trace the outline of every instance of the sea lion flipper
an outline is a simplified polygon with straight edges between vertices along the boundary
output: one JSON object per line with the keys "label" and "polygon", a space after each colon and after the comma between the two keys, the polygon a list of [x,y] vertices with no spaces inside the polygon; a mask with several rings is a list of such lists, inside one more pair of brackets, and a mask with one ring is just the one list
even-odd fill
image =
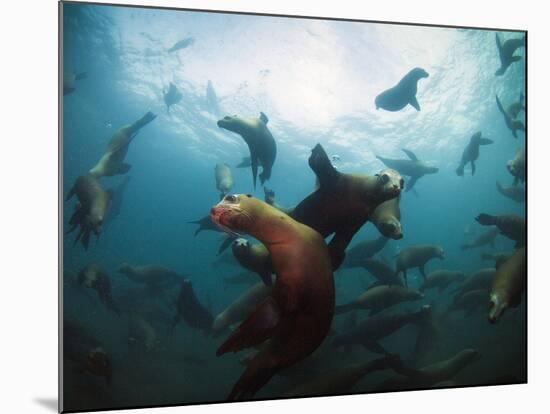
{"label": "sea lion flipper", "polygon": [[331,163],[323,147],[318,143],[313,149],[308,161],[310,167],[317,177],[319,182],[319,189],[325,189],[330,188],[335,182],[338,176],[338,172]]}
{"label": "sea lion flipper", "polygon": [[261,112],[260,113],[259,119],[266,125],[268,124],[269,120],[265,113]]}
{"label": "sea lion flipper", "polygon": [[506,117],[508,116],[502,105],[500,100],[497,95],[495,95],[497,106],[500,112]]}
{"label": "sea lion flipper", "polygon": [[418,161],[418,159],[416,155],[411,151],[403,148],[402,151],[413,161]]}
{"label": "sea lion flipper", "polygon": [[407,192],[411,190],[415,184],[418,178],[417,176],[412,176],[407,182],[406,190],[405,191]]}
{"label": "sea lion flipper", "polygon": [[414,107],[417,111],[421,111],[421,109],[416,97],[417,96],[412,96],[409,101],[409,104]]}
{"label": "sea lion flipper", "polygon": [[280,310],[278,305],[272,297],[268,297],[265,301],[260,304],[256,309],[229,337],[218,349],[216,355],[219,356],[228,352],[237,352],[243,349],[260,344],[271,336],[279,322],[280,316]]}
{"label": "sea lion flipper", "polygon": [[502,60],[502,47],[500,39],[498,33],[495,33],[495,38],[497,47],[499,54],[499,56]]}
{"label": "sea lion flipper", "polygon": [[236,238],[236,237],[232,235],[228,235],[223,241],[219,248],[218,249],[218,255],[219,255],[225,251],[233,242]]}
{"label": "sea lion flipper", "polygon": [[257,154],[255,150],[252,146],[249,146],[251,157],[251,167],[253,178],[253,183],[254,189],[256,189],[256,185],[258,172],[258,158]]}
{"label": "sea lion flipper", "polygon": [[475,162],[472,159],[471,164],[471,170],[472,176],[475,174],[476,168]]}

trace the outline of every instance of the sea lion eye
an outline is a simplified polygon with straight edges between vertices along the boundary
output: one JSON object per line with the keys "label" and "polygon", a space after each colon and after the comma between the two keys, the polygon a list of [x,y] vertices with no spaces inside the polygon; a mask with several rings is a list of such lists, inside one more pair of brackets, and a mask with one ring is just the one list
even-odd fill
{"label": "sea lion eye", "polygon": [[225,195],[224,201],[231,203],[237,203],[238,200],[236,196],[234,195],[227,195],[226,197]]}
{"label": "sea lion eye", "polygon": [[387,184],[385,183],[389,182],[390,178],[388,174],[384,174],[380,176],[380,178],[383,184]]}

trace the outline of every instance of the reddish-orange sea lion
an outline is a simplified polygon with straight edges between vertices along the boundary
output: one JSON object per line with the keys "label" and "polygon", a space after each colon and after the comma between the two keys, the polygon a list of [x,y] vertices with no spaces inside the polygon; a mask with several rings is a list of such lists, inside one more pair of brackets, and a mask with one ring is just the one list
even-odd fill
{"label": "reddish-orange sea lion", "polygon": [[242,323],[218,349],[217,355],[240,350],[265,343],[251,361],[229,395],[228,399],[235,400],[250,398],[271,379],[275,373],[302,360],[318,348],[329,331],[334,311],[334,282],[329,252],[322,236],[311,228],[298,222],[270,205],[250,196],[241,194],[227,196],[210,210],[212,221],[227,231],[249,234],[263,243],[270,253],[276,278],[271,295],[259,305],[251,315]]}

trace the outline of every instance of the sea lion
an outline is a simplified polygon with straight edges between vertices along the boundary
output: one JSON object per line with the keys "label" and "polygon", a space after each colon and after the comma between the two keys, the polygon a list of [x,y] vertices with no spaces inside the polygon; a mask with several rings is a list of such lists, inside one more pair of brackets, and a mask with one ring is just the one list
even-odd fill
{"label": "sea lion", "polygon": [[520,182],[525,184],[526,178],[526,154],[525,149],[521,148],[516,154],[515,159],[507,161],[507,168],[510,173],[514,178],[514,185],[518,185]]}
{"label": "sea lion", "polygon": [[509,115],[511,119],[516,119],[521,111],[525,111],[526,110],[524,102],[524,96],[522,92],[520,92],[519,99],[518,101],[511,104],[509,106],[506,111],[508,115]]}
{"label": "sea lion", "polygon": [[186,38],[176,42],[172,47],[167,50],[168,53],[172,53],[178,50],[180,50],[188,47],[194,43],[195,39],[193,37],[189,37],[187,38]]}
{"label": "sea lion", "polygon": [[526,198],[526,192],[524,187],[518,185],[510,186],[503,186],[497,180],[496,185],[497,191],[504,196],[518,203],[524,203]]}
{"label": "sea lion", "polygon": [[112,296],[111,282],[109,277],[103,268],[98,263],[91,263],[87,265],[79,272],[77,280],[79,285],[96,290],[101,303],[108,309],[120,316],[120,311],[117,306],[116,306]]}
{"label": "sea lion", "polygon": [[498,267],[492,283],[490,294],[490,299],[489,322],[495,323],[507,308],[514,308],[519,306],[526,284],[526,268],[527,264],[526,251],[526,247],[520,247],[511,258],[507,260]]}
{"label": "sea lion", "polygon": [[63,78],[63,95],[66,95],[71,93],[75,91],[76,89],[75,82],[78,80],[86,79],[87,77],[87,73],[85,72],[78,73],[72,72],[67,72],[69,73],[64,73]]}
{"label": "sea lion", "polygon": [[352,330],[336,336],[332,343],[333,347],[339,347],[347,345],[361,345],[371,352],[389,355],[388,351],[378,342],[409,324],[414,324],[420,329],[422,325],[427,323],[432,317],[432,310],[430,306],[426,305],[421,307],[418,311],[397,311],[390,313],[385,313],[372,316],[362,321]]}
{"label": "sea lion", "polygon": [[210,333],[214,319],[210,312],[199,301],[193,289],[192,282],[188,279],[186,279],[182,282],[176,305],[177,311],[171,326],[171,331],[173,331],[176,326],[182,319],[191,327],[202,331],[206,334]]}
{"label": "sea lion", "polygon": [[410,191],[413,187],[418,179],[428,174],[435,174],[440,170],[436,167],[430,166],[419,160],[413,152],[406,149],[401,149],[410,159],[392,159],[386,158],[376,155],[376,158],[380,160],[384,165],[397,171],[401,174],[409,177],[406,184],[406,191]]}
{"label": "sea lion", "polygon": [[504,109],[498,97],[495,94],[497,106],[499,110],[502,114],[504,118],[506,126],[512,131],[513,136],[517,139],[517,131],[525,131],[525,127],[522,121],[513,119],[509,113]]}
{"label": "sea lion", "polygon": [[261,111],[259,118],[249,118],[234,116],[226,116],[217,122],[218,127],[231,131],[240,135],[249,147],[254,188],[256,188],[256,181],[258,166],[262,165],[262,171],[259,175],[261,185],[271,177],[272,168],[276,158],[277,149],[275,140],[267,127],[268,117]]}
{"label": "sea lion", "polygon": [[106,151],[99,161],[88,173],[96,178],[107,176],[121,175],[126,173],[130,170],[131,165],[124,162],[130,144],[141,129],[155,119],[156,115],[151,112],[147,112],[142,118],[132,124],[121,127],[114,133],[107,147]]}
{"label": "sea lion", "polygon": [[455,294],[454,298],[456,299],[461,296],[470,291],[483,289],[487,291],[489,288],[495,275],[495,268],[485,268],[474,272],[467,276],[458,287],[451,292],[451,293]]}
{"label": "sea lion", "polygon": [[189,221],[188,224],[197,224],[200,226],[194,231],[194,236],[196,236],[202,231],[206,231],[206,230],[218,232],[224,232],[216,226],[211,220],[209,215],[208,215],[194,221]]}
{"label": "sea lion", "polygon": [[491,260],[495,262],[495,269],[499,267],[502,263],[510,258],[513,254],[512,252],[503,252],[493,253],[485,252],[481,254],[481,260]]}
{"label": "sea lion", "polygon": [[272,271],[272,264],[268,249],[261,243],[256,243],[252,244],[243,238],[237,238],[232,244],[232,250],[235,257],[240,264],[245,268],[257,274],[266,285],[271,285],[272,281],[271,277]]}
{"label": "sea lion", "polygon": [[440,295],[447,287],[453,283],[463,280],[465,276],[463,272],[459,271],[454,271],[443,269],[439,269],[429,273],[426,278],[422,285],[420,286],[419,290],[423,292],[428,289],[437,288]]}
{"label": "sea lion", "polygon": [[368,289],[355,299],[347,304],[336,306],[335,310],[335,314],[341,314],[356,309],[364,309],[370,311],[369,315],[374,315],[389,307],[400,303],[419,300],[424,297],[423,293],[415,289],[410,289],[405,287],[393,285],[379,285]]}
{"label": "sea lion", "polygon": [[494,247],[495,241],[496,236],[500,233],[498,229],[491,229],[479,235],[471,242],[461,245],[461,250],[466,250],[487,245]]}
{"label": "sea lion", "polygon": [[239,323],[251,315],[254,310],[271,295],[272,287],[261,282],[255,284],[247,290],[225,309],[215,317],[212,327],[213,333],[216,334],[223,332],[224,329],[228,328],[232,325]]}
{"label": "sea lion", "polygon": [[401,79],[397,85],[379,94],[375,99],[375,106],[377,110],[380,108],[394,112],[402,109],[409,104],[414,107],[419,112],[421,109],[416,97],[418,81],[423,78],[427,78],[429,75],[423,68],[415,68],[410,71]]}
{"label": "sea lion", "polygon": [[511,64],[520,60],[521,60],[521,56],[515,56],[514,54],[517,49],[525,46],[525,35],[520,38],[508,39],[502,45],[498,33],[495,33],[495,37],[500,60],[502,66],[495,72],[495,76],[499,76],[503,75]]}
{"label": "sea lion", "polygon": [[395,170],[387,169],[373,176],[341,173],[334,168],[322,146],[318,143],[313,149],[308,161],[311,168],[315,173],[321,186],[302,201],[292,210],[291,217],[300,222],[316,230],[325,238],[334,233],[329,245],[333,269],[337,269],[345,258],[345,250],[355,234],[369,219],[376,208],[382,203],[399,196],[404,184],[404,180]]}
{"label": "sea lion", "polygon": [[92,231],[98,238],[102,230],[103,224],[109,209],[112,197],[111,191],[105,191],[101,186],[98,180],[89,174],[78,177],[66,197],[66,201],[70,200],[75,194],[79,202],[75,205],[75,210],[69,221],[70,228],[67,232],[67,235],[80,226],[79,232],[76,237],[74,243],[76,243],[80,240],[86,251],[89,245],[89,239]]}
{"label": "sea lion", "polygon": [[181,93],[175,85],[174,85],[171,81],[167,90],[163,90],[163,99],[165,103],[167,109],[167,113],[170,113],[170,107],[180,102],[183,97],[182,93]]}
{"label": "sea lion", "polygon": [[479,158],[479,149],[480,145],[489,145],[493,143],[493,141],[487,138],[483,138],[481,132],[477,132],[471,137],[469,142],[463,152],[461,160],[459,166],[456,170],[456,174],[459,176],[464,176],[464,168],[467,163],[471,164],[472,177],[475,173],[476,169],[475,161]]}
{"label": "sea lion", "polygon": [[466,349],[459,352],[449,359],[421,368],[417,370],[411,369],[406,376],[401,376],[385,380],[378,388],[379,391],[386,390],[390,391],[412,389],[432,388],[435,384],[450,380],[466,367],[480,358],[481,354],[476,349]]}
{"label": "sea lion", "polygon": [[275,373],[304,359],[319,347],[329,331],[334,313],[334,282],[329,253],[323,237],[317,232],[264,202],[246,195],[227,195],[211,212],[212,220],[221,227],[230,231],[249,234],[264,244],[270,254],[276,279],[272,293],[229,337],[218,349],[217,355],[239,351],[245,348],[258,345],[270,339],[252,359],[229,395],[230,400],[250,398],[271,379]]}
{"label": "sea lion", "polygon": [[397,240],[403,238],[402,227],[400,222],[401,216],[399,204],[400,202],[400,196],[384,202],[375,209],[370,219],[382,235],[388,238],[395,239]]}
{"label": "sea lion", "polygon": [[377,284],[384,285],[395,285],[402,286],[403,284],[402,280],[396,275],[395,270],[385,263],[377,259],[371,258],[366,258],[361,261],[361,266],[369,272],[373,276],[377,279]]}
{"label": "sea lion", "polygon": [[122,204],[127,187],[130,180],[130,176],[124,176],[123,181],[119,185],[114,188],[110,190],[112,196],[111,198],[111,202],[109,210],[109,214],[106,217],[106,221],[109,222],[116,218],[120,215]]}
{"label": "sea lion", "polygon": [[488,214],[482,213],[475,218],[483,226],[494,225],[497,227],[501,234],[516,242],[515,249],[524,246],[526,242],[526,233],[527,231],[525,218],[515,214],[511,214],[494,216]]}
{"label": "sea lion", "polygon": [[406,287],[407,285],[407,269],[418,267],[420,272],[423,277],[424,281],[426,280],[425,265],[428,261],[434,258],[438,258],[444,261],[444,251],[441,247],[434,245],[415,245],[402,250],[398,255],[396,261],[396,273],[398,276],[400,272],[403,272],[403,277]]}
{"label": "sea lion", "polygon": [[159,287],[165,285],[172,285],[182,280],[184,276],[163,266],[151,264],[149,265],[134,266],[127,263],[124,263],[119,266],[119,273],[123,274],[131,281],[138,284],[143,284],[152,287]]}
{"label": "sea lion", "polygon": [[64,319],[63,324],[63,358],[73,362],[80,371],[105,378],[106,382],[111,383],[113,373],[111,360],[102,343],[89,333],[83,326],[76,322]]}
{"label": "sea lion", "polygon": [[230,191],[234,184],[232,175],[231,170],[227,164],[223,163],[218,163],[215,167],[215,173],[216,187],[220,192],[220,199],[222,198]]}
{"label": "sea lion", "polygon": [[389,239],[383,236],[381,236],[376,239],[363,241],[358,243],[351,248],[349,250],[346,255],[346,258],[343,263],[344,268],[358,267],[362,267],[364,260],[370,258],[383,249],[387,243]]}

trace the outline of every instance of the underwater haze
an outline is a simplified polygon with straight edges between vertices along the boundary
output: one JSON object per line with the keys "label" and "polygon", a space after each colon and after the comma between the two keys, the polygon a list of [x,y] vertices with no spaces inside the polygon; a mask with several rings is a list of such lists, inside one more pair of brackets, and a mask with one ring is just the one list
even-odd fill
{"label": "underwater haze", "polygon": [[[495,95],[506,109],[526,93],[525,47],[517,47],[516,59],[501,76],[494,76],[501,65],[495,32],[503,43],[524,36],[522,32],[465,29],[62,3],[62,72],[68,83],[62,99],[62,165],[63,229],[63,407],[65,411],[200,403],[225,401],[256,349],[216,356],[216,352],[239,324],[213,334],[210,321],[261,280],[255,273],[242,274],[244,270],[232,256],[232,247],[218,253],[226,234],[209,228],[194,234],[200,224],[191,223],[207,216],[225,193],[216,187],[215,166],[226,163],[233,179],[228,194],[247,194],[264,201],[264,186],[274,191],[276,206],[287,212],[315,191],[326,191],[307,162],[319,142],[338,173],[374,176],[389,167],[397,170],[406,181],[398,202],[403,237],[391,239],[372,257],[395,270],[401,253],[414,246],[433,245],[444,249],[444,257],[426,261],[425,274],[444,268],[464,275],[439,289],[428,289],[419,267],[410,265],[406,277],[408,288],[422,291],[422,296],[368,309],[356,307],[340,314],[338,306],[350,303],[379,281],[363,264],[351,265],[349,251],[360,242],[381,238],[380,230],[368,221],[355,232],[342,265],[334,271],[336,313],[325,339],[313,353],[279,371],[243,399],[256,399],[374,392],[379,391],[526,382],[526,299],[523,290],[525,265],[515,275],[513,258],[524,253],[525,237],[502,221],[482,225],[475,219],[484,214],[522,219],[526,217],[524,185],[510,172],[509,163],[526,145],[525,128],[512,132],[496,102]],[[254,184],[251,167],[236,168],[251,152],[241,135],[217,125],[226,116],[262,118],[276,144],[276,157],[268,180]],[[373,333],[365,342],[335,346],[335,339],[356,329],[369,318],[398,313],[420,315],[423,308],[430,311],[429,329],[417,318],[387,334]],[[418,80],[416,97],[420,112],[410,104],[397,111],[376,108],[375,97],[394,86],[415,67],[430,74]],[[481,254],[509,252],[492,279],[473,288],[482,298],[456,305],[467,279],[483,268],[494,272],[496,265]],[[410,175],[380,158],[414,161],[403,149],[438,171],[411,182]],[[496,323],[488,322],[490,298],[503,283],[516,291]],[[474,175],[468,161],[461,176],[456,173],[466,147],[476,132],[492,143],[480,146]],[[110,150],[117,155],[127,150],[116,173],[89,173]],[[380,359],[384,369],[366,370],[355,379],[340,380],[334,372]],[[143,118],[150,111],[153,115],[122,144],[111,141],[121,128]],[[131,278],[122,264],[133,266],[154,265],[165,269]],[[74,190],[79,177],[85,176],[102,188]],[[103,197],[107,202],[98,227],[90,223]],[[491,241],[464,248],[490,229],[496,229]],[[519,193],[514,200],[497,191],[497,183]],[[192,283],[191,299],[183,299],[183,279]],[[304,392],[294,391],[314,381],[327,384]],[[526,114],[523,108],[511,121],[524,125]],[[162,273],[163,283],[146,279]],[[238,231],[253,244],[257,239]],[[169,85],[175,86],[170,106]]]}

